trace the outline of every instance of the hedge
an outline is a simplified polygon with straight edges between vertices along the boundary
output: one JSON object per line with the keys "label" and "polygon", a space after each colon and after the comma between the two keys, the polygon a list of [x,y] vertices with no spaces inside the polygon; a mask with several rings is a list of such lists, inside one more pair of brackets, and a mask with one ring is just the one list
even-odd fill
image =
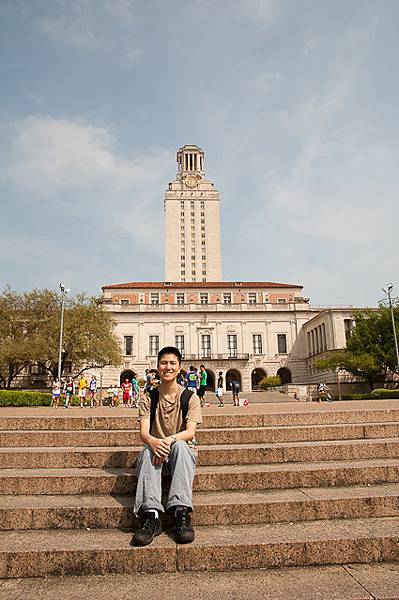
{"label": "hedge", "polygon": [[399,399],[399,389],[391,390],[392,389],[378,388],[380,389],[375,389],[371,392],[366,394],[350,394],[342,395],[342,399],[345,400],[382,399]]}
{"label": "hedge", "polygon": [[0,406],[50,406],[52,396],[50,393],[30,391],[10,390],[0,390]]}

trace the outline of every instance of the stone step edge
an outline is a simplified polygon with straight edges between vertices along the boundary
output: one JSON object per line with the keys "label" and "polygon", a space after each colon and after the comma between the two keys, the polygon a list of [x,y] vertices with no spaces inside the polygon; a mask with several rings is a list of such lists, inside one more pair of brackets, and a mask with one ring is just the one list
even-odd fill
{"label": "stone step edge", "polygon": [[[199,451],[204,450],[229,450],[278,449],[286,449],[297,448],[346,446],[366,444],[368,445],[389,444],[399,445],[399,437],[388,437],[384,438],[361,438],[347,439],[303,441],[275,442],[251,443],[221,444],[204,444],[198,443],[197,448]],[[89,453],[104,452],[113,453],[141,451],[144,445],[120,446],[69,446],[22,446],[18,447],[10,446],[4,446],[0,447],[0,454],[10,453],[14,454],[25,453],[60,453],[64,452],[79,453],[84,452]]]}
{"label": "stone step edge", "polygon": [[0,578],[57,575],[69,575],[139,572],[212,571],[328,564],[366,563],[397,560],[399,540],[399,518],[385,517],[352,521],[332,520],[304,523],[265,525],[238,525],[226,527],[196,527],[196,540],[192,544],[176,545],[168,535],[162,534],[149,546],[139,548],[131,546],[131,534],[114,530],[67,530],[0,532]]}
{"label": "stone step edge", "polygon": [[[308,462],[265,463],[242,465],[214,465],[210,466],[198,465],[196,468],[196,473],[201,474],[220,474],[224,473],[235,474],[253,472],[274,472],[282,471],[286,472],[292,469],[296,472],[300,472],[304,470],[319,470],[335,468],[397,467],[399,467],[399,458],[373,458],[369,459],[322,461]],[[72,477],[89,475],[96,476],[102,476],[135,475],[135,468],[130,467],[88,468],[47,468],[25,469],[0,469],[0,478],[5,477],[9,477],[13,478],[18,477],[49,477],[53,476],[64,477]]]}
{"label": "stone step edge", "polygon": [[[346,499],[352,500],[377,497],[394,497],[399,496],[399,483],[384,483],[379,484],[344,486],[340,486],[328,488],[324,487],[277,489],[249,491],[233,491],[229,490],[221,491],[193,492],[194,506],[221,503],[228,504],[228,496],[231,504],[235,503],[248,504],[257,503],[274,504],[276,495],[283,497],[300,493],[304,498],[292,500],[289,502],[307,502]],[[108,506],[115,506],[118,501],[122,509],[127,506],[126,499],[131,506],[133,502],[133,496],[102,494],[92,495],[88,494],[74,495],[46,495],[40,496],[40,504],[37,503],[38,499],[37,495],[22,494],[17,496],[11,495],[0,496],[0,510],[26,508],[38,509],[49,508],[68,508],[97,506],[103,509],[104,505],[98,506],[98,498],[103,502],[108,502]],[[16,506],[7,505],[11,500],[16,502]],[[368,492],[362,495],[358,495],[359,492]],[[320,492],[326,494],[320,497]],[[287,502],[282,497],[281,501]],[[352,493],[348,497],[348,492]],[[33,506],[28,503],[33,502]]]}
{"label": "stone step edge", "polygon": [[[374,427],[399,426],[399,421],[389,421],[377,422],[369,421],[367,422],[354,422],[319,424],[289,425],[273,425],[234,427],[214,427],[210,428],[204,427],[198,427],[197,432],[216,433],[214,432],[239,431],[272,430],[295,430],[345,428],[358,427]],[[20,435],[33,434],[74,434],[78,435],[83,433],[86,434],[123,434],[132,433],[139,434],[139,428],[130,429],[83,429],[79,430],[73,429],[15,429],[0,430],[0,435],[9,435],[16,434]]]}
{"label": "stone step edge", "polygon": [[[288,490],[273,490],[248,493],[240,492],[195,492],[193,500],[194,504],[193,525],[218,525],[255,524],[308,521],[331,519],[354,519],[373,517],[399,516],[399,484],[359,486],[337,488],[296,488]],[[79,496],[0,496],[0,531],[16,529],[23,530],[102,528],[130,530],[134,526],[133,511],[133,496],[111,496],[101,495],[91,496],[83,494]],[[169,514],[162,518],[170,522]]]}

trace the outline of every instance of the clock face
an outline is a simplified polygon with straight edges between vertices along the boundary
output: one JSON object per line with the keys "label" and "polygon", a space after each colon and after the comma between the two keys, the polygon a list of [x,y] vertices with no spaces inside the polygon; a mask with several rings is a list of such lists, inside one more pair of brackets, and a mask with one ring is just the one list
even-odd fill
{"label": "clock face", "polygon": [[193,188],[197,186],[198,184],[198,178],[192,175],[188,175],[186,178],[185,182],[188,187]]}

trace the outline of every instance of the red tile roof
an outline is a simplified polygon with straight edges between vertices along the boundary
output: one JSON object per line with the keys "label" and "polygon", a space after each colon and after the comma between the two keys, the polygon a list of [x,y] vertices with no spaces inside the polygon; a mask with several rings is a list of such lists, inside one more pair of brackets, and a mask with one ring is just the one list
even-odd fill
{"label": "red tile roof", "polygon": [[300,289],[304,286],[293,284],[270,282],[228,282],[225,281],[221,282],[134,282],[106,285],[102,286],[103,291],[107,289],[158,289],[162,288],[167,289],[193,289],[197,288],[201,289],[206,288],[285,288],[296,288]]}

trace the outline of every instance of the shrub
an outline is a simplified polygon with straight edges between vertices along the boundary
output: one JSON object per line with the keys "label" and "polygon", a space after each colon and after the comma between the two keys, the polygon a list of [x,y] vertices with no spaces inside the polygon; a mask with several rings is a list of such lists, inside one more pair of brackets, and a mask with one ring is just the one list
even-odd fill
{"label": "shrub", "polygon": [[29,391],[11,390],[0,390],[0,406],[50,406],[52,396],[50,393]]}
{"label": "shrub", "polygon": [[386,398],[399,398],[399,389],[393,389],[377,388],[372,391],[369,395],[369,397],[374,398],[379,398],[381,399]]}
{"label": "shrub", "polygon": [[395,390],[391,390],[382,388],[376,389],[369,393],[363,394],[350,394],[342,395],[342,400],[357,400],[378,399],[382,399],[386,398],[399,399],[399,389]]}
{"label": "shrub", "polygon": [[261,380],[259,384],[262,389],[267,389],[271,387],[277,387],[281,385],[281,379],[278,375],[276,376],[271,376],[265,377]]}

